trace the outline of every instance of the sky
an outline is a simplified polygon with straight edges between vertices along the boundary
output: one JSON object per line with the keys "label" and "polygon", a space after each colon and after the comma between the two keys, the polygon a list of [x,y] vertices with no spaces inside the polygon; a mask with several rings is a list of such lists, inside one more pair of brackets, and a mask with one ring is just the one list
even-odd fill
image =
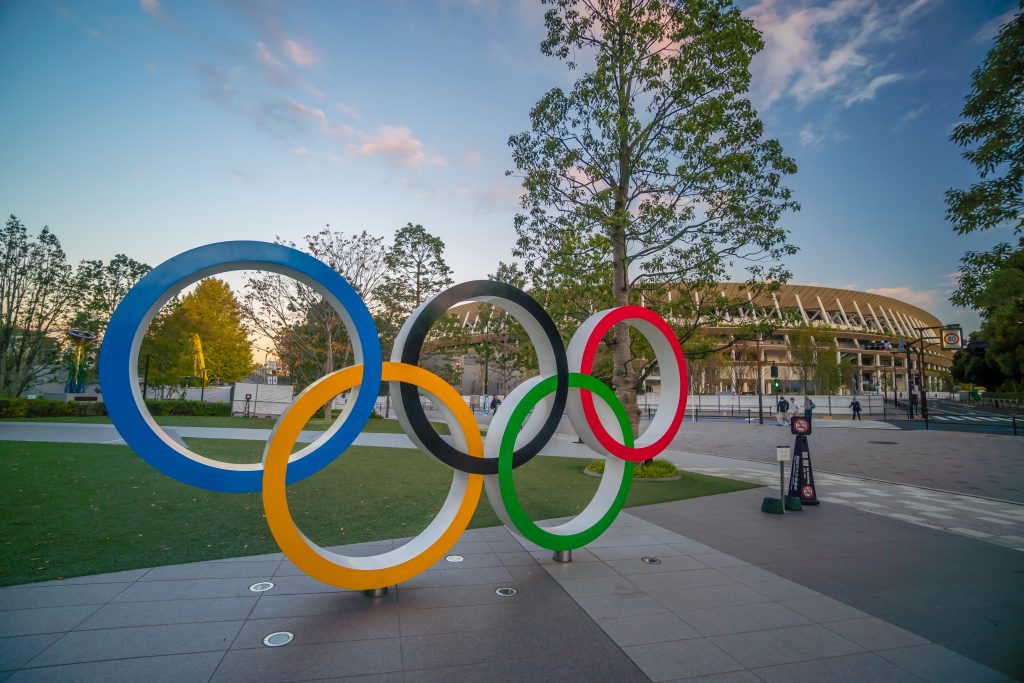
{"label": "sky", "polygon": [[[295,240],[329,225],[335,230],[390,236],[409,221],[443,238],[456,281],[486,277],[511,256],[519,190],[506,140],[529,127],[529,110],[550,87],[570,87],[574,76],[560,61],[540,55],[544,9],[537,0],[447,0],[352,2],[173,2],[166,0],[75,2],[17,0],[0,4],[0,126],[4,161],[0,168],[0,210],[17,216],[34,232],[49,224],[72,261],[126,255],[153,265],[200,244],[231,239]],[[875,292],[902,299],[970,330],[978,325],[977,315],[949,305],[960,255],[1010,238],[1008,232],[957,237],[944,219],[944,190],[971,184],[976,173],[947,138],[959,119],[971,72],[981,63],[996,33],[1017,7],[1015,0],[747,0],[739,4],[763,34],[766,48],[753,61],[751,97],[767,128],[800,167],[787,181],[803,209],[782,218],[800,252],[788,261],[794,282]]]}

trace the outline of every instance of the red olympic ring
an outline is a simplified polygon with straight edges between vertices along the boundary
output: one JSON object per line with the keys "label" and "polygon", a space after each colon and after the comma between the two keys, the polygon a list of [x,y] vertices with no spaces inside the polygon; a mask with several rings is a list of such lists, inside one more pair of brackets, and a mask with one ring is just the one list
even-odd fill
{"label": "red olympic ring", "polygon": [[[580,399],[587,422],[599,442],[610,454],[627,461],[640,462],[652,459],[665,450],[678,432],[683,420],[688,396],[687,382],[683,381],[680,385],[678,402],[670,425],[659,438],[652,443],[634,447],[628,447],[620,443],[605,430],[598,415],[592,394],[587,391],[580,391]],[[680,378],[686,378],[686,363],[684,355],[672,330],[664,320],[651,310],[638,306],[631,305],[612,309],[596,326],[588,339],[582,355],[580,372],[587,375],[592,374],[593,364],[599,346],[605,334],[616,324],[632,320],[641,321],[658,329],[665,337],[678,365]],[[642,436],[637,439],[638,445],[644,440]],[[668,409],[668,406],[659,406],[659,410]],[[667,379],[663,376],[662,383]]]}

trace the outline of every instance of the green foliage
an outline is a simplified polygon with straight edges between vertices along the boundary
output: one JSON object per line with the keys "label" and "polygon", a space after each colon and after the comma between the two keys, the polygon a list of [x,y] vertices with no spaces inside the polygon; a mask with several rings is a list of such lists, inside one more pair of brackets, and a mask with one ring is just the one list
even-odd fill
{"label": "green foliage", "polygon": [[[239,381],[253,370],[252,345],[241,319],[241,307],[228,284],[217,278],[208,278],[199,282],[193,291],[180,300],[172,302],[153,323],[144,340],[140,355],[140,375],[147,354],[150,355],[150,385],[177,386],[184,378],[197,377],[194,350],[189,336],[196,333],[201,341],[207,374],[227,383]],[[197,385],[201,382],[196,378],[192,384]]]}
{"label": "green foliage", "polygon": [[47,336],[48,331],[63,325],[82,297],[82,279],[68,263],[58,238],[45,226],[36,237],[29,236],[27,228],[12,214],[0,231],[0,396],[17,396],[35,382],[50,380],[62,381],[65,375],[59,364],[61,349],[55,341]]}
{"label": "green foliage", "polygon": [[101,336],[118,304],[139,279],[152,269],[147,264],[136,261],[124,254],[118,254],[106,264],[101,260],[85,260],[80,265],[80,276],[83,280],[84,298],[70,323],[71,328],[89,331]]}
{"label": "green foliage", "polygon": [[107,415],[105,405],[100,401],[63,401],[42,399],[0,398],[0,418],[16,418],[20,417],[33,418],[70,417],[103,416]]}
{"label": "green foliage", "polygon": [[231,416],[231,403],[220,403],[173,399],[171,400],[146,400],[146,406],[152,416]]}
{"label": "green foliage", "polygon": [[1018,12],[1000,31],[983,63],[972,73],[970,94],[966,98],[961,117],[965,120],[954,127],[950,140],[966,149],[962,156],[978,170],[981,180],[966,190],[949,189],[946,193],[947,217],[953,224],[955,231],[962,234],[1012,225],[1015,233],[1020,233],[1024,227],[1022,192],[1024,180],[1024,78],[1024,13]]}
{"label": "green foliage", "polygon": [[28,401],[23,399],[6,397],[0,397],[0,418],[12,418],[27,417]]}
{"label": "green foliage", "polygon": [[[524,185],[523,212],[515,217],[518,240],[515,251],[535,289],[567,302],[560,314],[575,324],[596,308],[639,302],[634,290],[680,328],[676,333],[683,341],[701,325],[712,323],[731,309],[721,305],[720,283],[742,267],[747,289],[754,297],[781,286],[790,276],[778,260],[797,251],[778,222],[785,211],[799,208],[781,179],[797,169],[776,140],[764,138],[762,123],[745,95],[750,83],[749,64],[764,43],[752,22],[727,0],[592,0],[551,0],[545,19],[547,34],[540,51],[564,61],[572,71],[579,55],[594,63],[567,91],[557,87],[546,93],[530,111],[531,130],[509,137],[514,163]],[[607,339],[611,380],[635,423],[637,391],[654,361],[642,346],[636,348],[625,325]],[[744,291],[731,306],[748,305]]]}
{"label": "green foliage", "polygon": [[[635,466],[633,475],[635,479],[669,479],[679,477],[680,473],[677,467],[671,462],[661,459],[646,461]],[[605,467],[605,459],[600,459],[589,462],[585,469],[590,472],[597,474],[603,474]]]}
{"label": "green foliage", "polygon": [[[976,168],[981,179],[966,190],[950,189],[946,191],[947,217],[958,234],[1011,227],[1014,235],[1020,235],[1024,227],[1024,81],[1024,13],[1018,12],[1000,31],[984,61],[972,75],[970,91],[960,116],[965,120],[955,127],[950,139],[965,150],[962,156]],[[989,342],[984,361],[964,356],[955,374],[965,378],[986,376],[993,380],[990,368],[993,362],[1007,380],[1019,382],[1024,376],[1024,298],[1024,240],[1024,236],[1015,243],[1003,242],[986,252],[967,252],[961,260],[959,285],[951,300],[956,306],[976,308],[981,312],[983,324],[978,337]]]}
{"label": "green foliage", "polygon": [[[385,356],[389,356],[395,337],[408,315],[422,302],[453,284],[452,273],[444,258],[445,243],[442,239],[430,233],[422,225],[409,223],[396,232],[393,244],[386,252],[384,260],[386,270],[374,295],[381,307],[379,313],[375,316]],[[433,329],[432,338],[444,345],[445,338],[456,332],[457,326],[448,326],[446,335],[443,330]]]}

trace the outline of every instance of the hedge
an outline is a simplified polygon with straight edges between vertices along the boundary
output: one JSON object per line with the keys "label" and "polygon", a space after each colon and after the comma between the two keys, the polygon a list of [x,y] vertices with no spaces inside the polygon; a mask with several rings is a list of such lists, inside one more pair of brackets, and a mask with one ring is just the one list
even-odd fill
{"label": "hedge", "polygon": [[[0,418],[32,418],[98,416],[107,415],[105,404],[101,401],[87,402],[70,402],[42,399],[0,398]],[[200,416],[229,416],[231,412],[231,403],[213,403],[171,399],[145,401],[151,415]]]}
{"label": "hedge", "polygon": [[164,415],[185,416],[231,416],[231,403],[217,403],[176,399],[166,399],[164,400],[147,400],[146,404],[152,416]]}

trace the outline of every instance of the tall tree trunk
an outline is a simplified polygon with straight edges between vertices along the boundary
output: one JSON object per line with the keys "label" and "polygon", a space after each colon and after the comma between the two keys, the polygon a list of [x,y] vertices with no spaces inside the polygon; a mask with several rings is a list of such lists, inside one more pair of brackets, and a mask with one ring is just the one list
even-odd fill
{"label": "tall tree trunk", "polygon": [[[324,368],[324,374],[327,375],[334,371],[333,342],[333,325],[329,322],[325,324],[325,334],[327,343],[326,348],[326,354]],[[323,409],[323,416],[325,420],[332,420],[332,409],[333,399],[324,404]]]}
{"label": "tall tree trunk", "polygon": [[[626,410],[634,435],[639,434],[639,412],[636,387],[637,375],[631,363],[630,327],[625,323],[620,323],[615,326],[612,350],[613,360],[613,389]],[[625,230],[623,226],[614,226],[612,237],[614,272],[613,298],[616,307],[629,305],[629,283],[626,254]]]}

